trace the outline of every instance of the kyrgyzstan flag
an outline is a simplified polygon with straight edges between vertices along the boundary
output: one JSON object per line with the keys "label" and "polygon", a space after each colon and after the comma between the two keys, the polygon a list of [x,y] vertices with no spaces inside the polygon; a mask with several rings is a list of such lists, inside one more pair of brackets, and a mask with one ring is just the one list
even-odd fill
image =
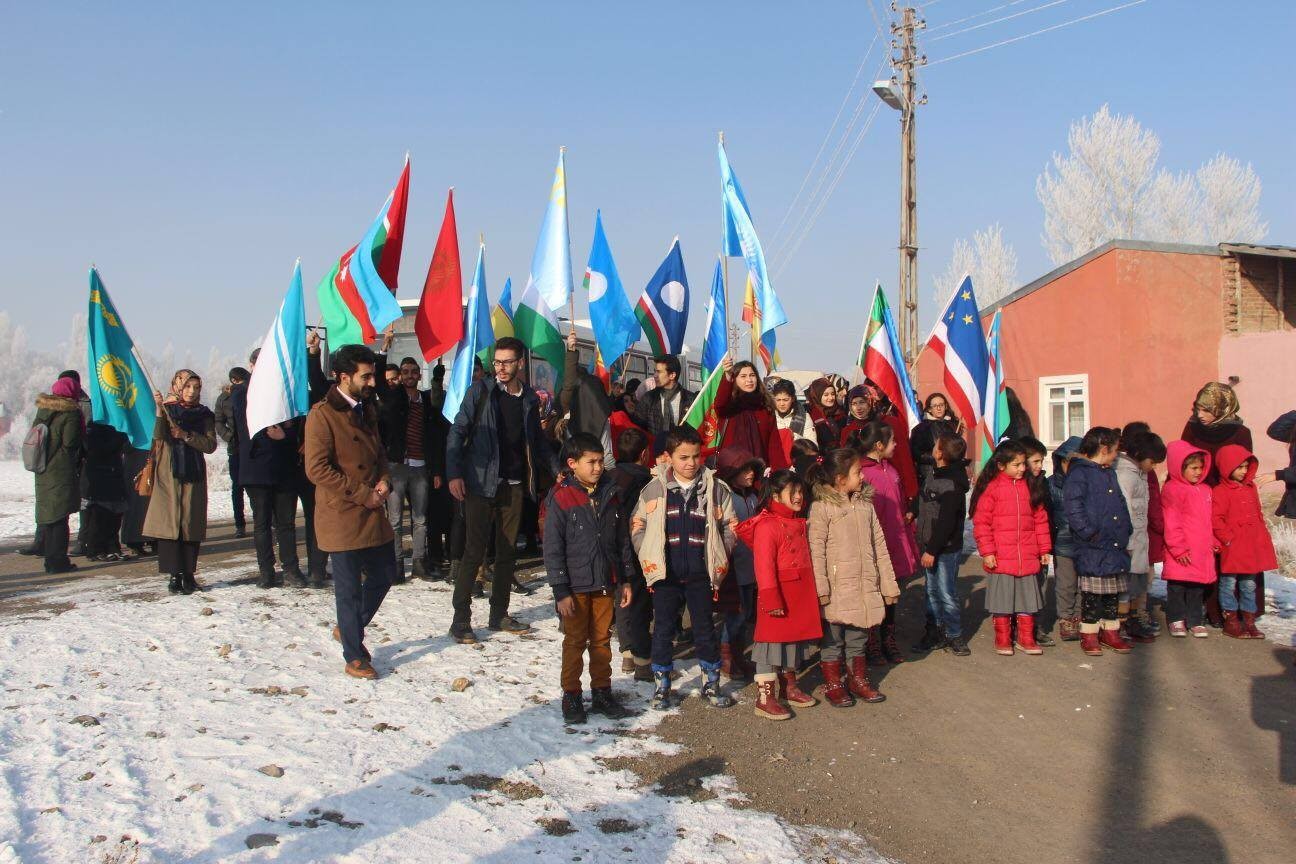
{"label": "kyrgyzstan flag", "polygon": [[414,327],[424,359],[428,362],[449,352],[463,338],[464,328],[461,269],[453,201],[453,187],[448,192],[446,211],[421,296]]}

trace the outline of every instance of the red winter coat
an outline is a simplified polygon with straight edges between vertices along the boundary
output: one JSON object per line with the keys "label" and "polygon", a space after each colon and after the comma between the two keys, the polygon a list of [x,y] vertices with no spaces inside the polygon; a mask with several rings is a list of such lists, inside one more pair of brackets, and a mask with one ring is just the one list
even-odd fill
{"label": "red winter coat", "polygon": [[762,460],[767,465],[773,464],[782,448],[772,410],[766,404],[764,398],[759,392],[747,393],[736,390],[731,379],[726,375],[721,380],[715,397],[714,408],[722,430],[722,436],[717,451],[737,447]]}
{"label": "red winter coat", "polygon": [[1164,562],[1164,540],[1165,526],[1161,498],[1161,485],[1155,471],[1150,471],[1146,474],[1149,493],[1148,514],[1149,565],[1160,563]]}
{"label": "red winter coat", "polygon": [[[821,639],[822,631],[819,603],[805,520],[777,501],[772,501],[767,509],[737,526],[736,533],[753,551],[757,589],[756,642],[789,643]],[[780,609],[786,610],[786,617],[774,617],[768,612]]]}
{"label": "red winter coat", "polygon": [[[1183,463],[1190,456],[1200,452],[1205,458],[1203,477],[1208,475],[1212,461],[1208,452],[1183,440],[1176,440],[1167,445],[1167,481],[1161,493],[1165,530],[1165,554],[1162,579],[1210,585],[1216,582],[1215,554],[1216,548],[1212,530],[1212,490],[1204,481],[1194,484],[1187,483],[1182,476]],[[1181,564],[1177,559],[1186,555],[1190,559],[1188,564]]]}
{"label": "red winter coat", "polygon": [[978,499],[973,519],[974,536],[979,553],[983,558],[993,555],[997,558],[995,573],[1020,577],[1037,575],[1041,568],[1040,557],[1051,552],[1051,536],[1047,513],[1043,506],[1031,508],[1030,490],[1025,479],[1014,480],[1001,473],[990,481]]}
{"label": "red winter coat", "polygon": [[[1212,492],[1212,508],[1214,536],[1220,548],[1220,572],[1226,574],[1254,574],[1277,568],[1276,553],[1261,508],[1258,490],[1254,481],[1258,468],[1258,462],[1251,452],[1238,445],[1225,445],[1218,450],[1217,461],[1221,482]],[[1243,481],[1233,481],[1229,475],[1244,462],[1249,462]]]}
{"label": "red winter coat", "polygon": [[[918,486],[917,471],[912,452],[907,443],[909,439],[909,430],[905,421],[899,417],[889,413],[872,418],[882,421],[892,429],[894,439],[897,443],[896,449],[889,461],[898,473],[903,494],[906,500],[910,502],[918,495]],[[841,434],[842,446],[847,446],[848,439],[854,431],[864,428],[870,421],[858,419],[851,415]]]}

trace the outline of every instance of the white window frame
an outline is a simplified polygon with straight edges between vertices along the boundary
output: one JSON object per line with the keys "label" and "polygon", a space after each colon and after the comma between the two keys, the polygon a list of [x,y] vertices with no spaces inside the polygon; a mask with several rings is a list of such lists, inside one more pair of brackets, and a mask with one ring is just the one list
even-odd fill
{"label": "white window frame", "polygon": [[1051,402],[1049,396],[1049,389],[1061,386],[1068,388],[1078,386],[1083,388],[1084,428],[1088,428],[1091,419],[1089,377],[1087,373],[1070,374],[1041,377],[1038,383],[1038,413],[1041,436],[1044,444],[1051,450],[1056,449],[1068,436],[1058,437],[1052,426]]}

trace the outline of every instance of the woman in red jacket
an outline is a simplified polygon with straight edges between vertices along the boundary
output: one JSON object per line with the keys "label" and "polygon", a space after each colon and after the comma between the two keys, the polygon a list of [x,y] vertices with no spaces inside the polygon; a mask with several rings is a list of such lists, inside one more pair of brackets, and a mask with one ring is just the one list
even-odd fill
{"label": "woman in red jacket", "polygon": [[1223,632],[1229,637],[1261,639],[1265,636],[1255,625],[1257,606],[1256,593],[1258,578],[1263,572],[1277,567],[1276,553],[1262,512],[1255,478],[1259,463],[1250,451],[1238,445],[1225,445],[1217,453],[1217,463],[1221,481],[1212,494],[1213,533],[1220,550],[1219,562],[1220,576],[1218,596],[1224,619]]}
{"label": "woman in red jacket", "polygon": [[1051,536],[1047,513],[1042,500],[1032,501],[1032,489],[1024,478],[1026,471],[1026,450],[1019,442],[1007,441],[1000,444],[977,479],[971,498],[974,535],[987,574],[986,607],[993,615],[996,653],[1007,656],[1013,655],[1012,618],[1017,617],[1016,643],[1026,654],[1037,655],[1044,653],[1035,640],[1034,617],[1043,605],[1037,575],[1050,558]]}
{"label": "woman in red jacket", "polygon": [[721,425],[721,437],[717,450],[738,448],[770,465],[771,457],[781,451],[772,400],[759,377],[755,365],[748,361],[733,362],[727,354],[722,365],[726,371],[718,387],[713,407]]}
{"label": "woman in red jacket", "polygon": [[757,591],[757,613],[752,658],[757,670],[755,677],[759,694],[755,714],[775,721],[792,717],[787,704],[800,708],[814,706],[818,701],[798,688],[796,671],[805,658],[807,648],[822,639],[820,609],[805,519],[800,515],[806,500],[806,485],[792,471],[777,471],[766,482],[761,512],[737,526],[737,536],[753,550]]}

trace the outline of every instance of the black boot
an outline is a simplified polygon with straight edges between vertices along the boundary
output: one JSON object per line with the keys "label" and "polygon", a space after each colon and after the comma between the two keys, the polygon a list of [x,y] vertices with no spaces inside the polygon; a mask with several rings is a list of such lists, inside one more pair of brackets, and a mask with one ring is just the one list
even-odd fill
{"label": "black boot", "polygon": [[185,595],[192,595],[198,588],[194,574],[190,572],[185,572],[181,574],[181,593]]}
{"label": "black boot", "polygon": [[885,621],[880,627],[880,634],[881,650],[888,663],[897,664],[904,662],[904,658],[895,639],[895,626],[893,622]]}
{"label": "black boot", "polygon": [[308,581],[298,566],[293,566],[285,570],[285,574],[288,582],[292,587],[301,588],[307,587]]}
{"label": "black boot", "polygon": [[618,720],[633,716],[633,712],[625,708],[617,699],[610,688],[592,689],[589,711],[593,713],[601,714],[609,719]]}
{"label": "black boot", "polygon": [[183,585],[181,574],[177,573],[172,573],[169,578],[168,585],[168,591],[172,594],[177,594],[182,591]]}
{"label": "black boot", "polygon": [[653,671],[656,686],[651,701],[651,705],[654,709],[663,710],[671,708],[671,675],[669,671]]}
{"label": "black boot", "polygon": [[920,641],[916,644],[912,650],[916,653],[926,653],[944,647],[945,640],[943,634],[934,621],[928,620],[924,634]]}
{"label": "black boot", "polygon": [[324,588],[326,584],[325,575],[323,572],[316,572],[312,571],[307,584],[309,588],[316,589],[320,589]]}
{"label": "black boot", "polygon": [[258,588],[267,589],[274,587],[275,581],[275,575],[272,569],[269,571],[261,571],[256,584]]}
{"label": "black boot", "polygon": [[581,693],[576,693],[564,693],[561,704],[564,722],[568,724],[583,724],[588,720]]}

